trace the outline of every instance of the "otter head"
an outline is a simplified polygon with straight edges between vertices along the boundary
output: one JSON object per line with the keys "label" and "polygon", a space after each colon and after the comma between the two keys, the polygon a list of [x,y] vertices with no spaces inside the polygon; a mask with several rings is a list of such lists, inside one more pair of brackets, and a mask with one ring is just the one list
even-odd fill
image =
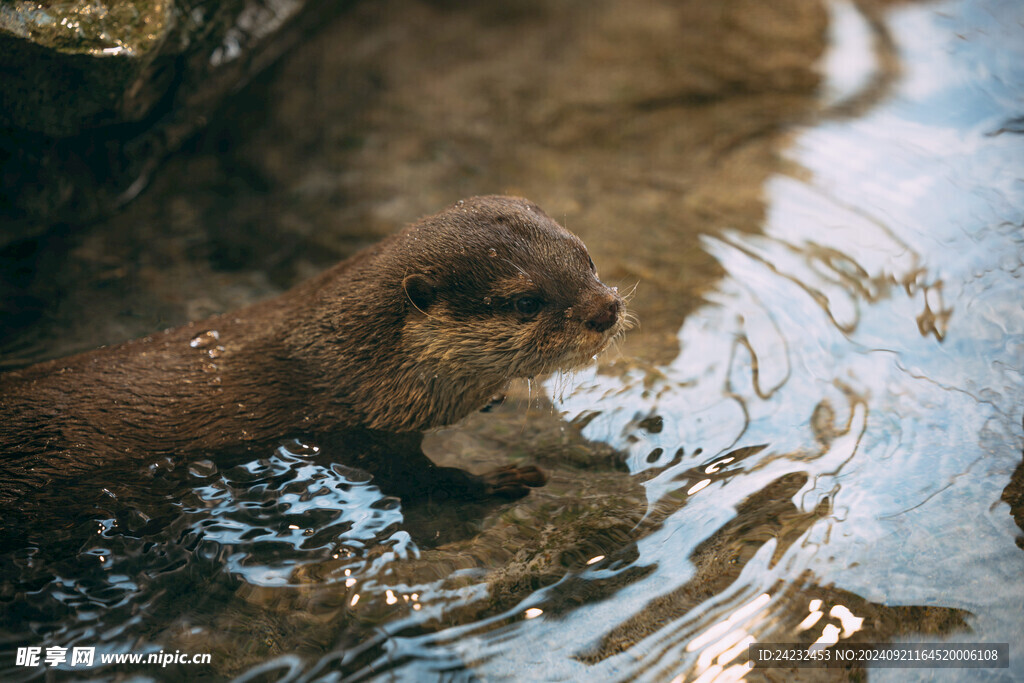
{"label": "otter head", "polygon": [[583,242],[525,199],[492,196],[467,199],[406,229],[398,238],[399,262],[404,269],[396,283],[407,308],[402,330],[402,346],[418,375],[434,382],[433,393],[452,405],[445,420],[454,421],[477,408],[513,378],[524,378],[585,365],[626,328],[624,303],[618,292],[602,283]]}

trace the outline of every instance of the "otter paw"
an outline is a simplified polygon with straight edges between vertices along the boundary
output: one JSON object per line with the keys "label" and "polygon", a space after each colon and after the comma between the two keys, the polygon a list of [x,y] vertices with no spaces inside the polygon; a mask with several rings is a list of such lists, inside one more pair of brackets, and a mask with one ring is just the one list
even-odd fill
{"label": "otter paw", "polygon": [[525,496],[531,488],[544,486],[548,479],[546,474],[536,466],[519,467],[508,465],[485,473],[479,476],[484,481],[486,496],[500,497],[513,499]]}

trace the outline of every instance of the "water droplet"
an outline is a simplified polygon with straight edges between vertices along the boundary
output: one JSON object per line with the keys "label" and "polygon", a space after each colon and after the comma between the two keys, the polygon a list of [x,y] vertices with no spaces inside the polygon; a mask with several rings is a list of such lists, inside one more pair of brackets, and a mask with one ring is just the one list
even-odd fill
{"label": "water droplet", "polygon": [[497,250],[494,248],[489,248],[488,251],[488,256],[494,259],[497,255]]}
{"label": "water droplet", "polygon": [[488,296],[489,297],[484,297],[483,302],[485,305],[490,306],[492,303],[492,298]]}
{"label": "water droplet", "polygon": [[571,318],[574,312],[573,307],[569,307],[565,310],[564,315],[566,319]]}
{"label": "water droplet", "polygon": [[465,201],[460,199],[460,200],[457,201],[456,205],[461,207],[462,206],[464,205]]}
{"label": "water droplet", "polygon": [[198,349],[204,349],[214,344],[220,339],[219,331],[213,330],[207,330],[193,337],[190,342],[190,347]]}
{"label": "water droplet", "polygon": [[218,345],[217,347],[211,348],[207,351],[207,355],[211,358],[216,358],[222,355],[225,350],[225,346]]}
{"label": "water droplet", "polygon": [[297,439],[294,439],[284,447],[289,454],[300,456],[309,456],[316,455],[321,450],[319,446],[305,443]]}

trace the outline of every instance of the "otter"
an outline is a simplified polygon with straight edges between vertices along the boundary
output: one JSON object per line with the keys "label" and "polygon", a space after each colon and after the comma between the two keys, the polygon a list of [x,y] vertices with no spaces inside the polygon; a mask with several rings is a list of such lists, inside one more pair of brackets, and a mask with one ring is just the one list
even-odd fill
{"label": "otter", "polygon": [[139,339],[0,374],[0,502],[9,503],[50,484],[112,464],[193,453],[251,452],[254,448],[289,436],[345,448],[398,480],[473,498],[518,497],[545,483],[546,476],[535,467],[505,467],[480,475],[432,465],[420,448],[423,431],[451,424],[488,404],[514,378],[529,378],[586,364],[627,327],[624,303],[616,289],[603,284],[583,242],[526,199],[487,195],[463,200],[402,230],[277,297],[236,311]]}

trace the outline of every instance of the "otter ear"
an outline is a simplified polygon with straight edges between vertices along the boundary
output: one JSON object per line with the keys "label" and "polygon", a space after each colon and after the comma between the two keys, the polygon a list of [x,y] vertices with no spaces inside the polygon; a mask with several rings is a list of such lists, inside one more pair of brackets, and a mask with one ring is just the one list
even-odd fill
{"label": "otter ear", "polygon": [[435,297],[435,289],[433,283],[425,276],[421,274],[412,274],[407,276],[403,279],[402,284],[405,294],[414,307],[423,312],[427,310],[433,302]]}

